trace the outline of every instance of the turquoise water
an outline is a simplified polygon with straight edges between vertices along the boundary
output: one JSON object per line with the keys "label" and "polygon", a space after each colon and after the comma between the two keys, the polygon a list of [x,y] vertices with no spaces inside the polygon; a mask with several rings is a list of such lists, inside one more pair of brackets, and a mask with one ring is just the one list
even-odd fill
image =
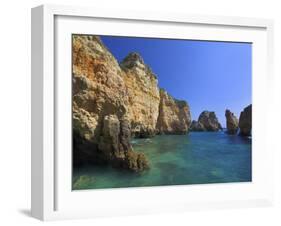
{"label": "turquoise water", "polygon": [[139,139],[131,140],[135,151],[143,152],[148,158],[151,166],[150,170],[140,174],[136,174],[123,170],[119,170],[109,167],[100,167],[86,166],[83,168],[75,169],[73,173],[73,189],[115,188],[120,187],[150,186],[169,185],[192,184],[220,183],[231,182],[244,182],[251,181],[251,139],[242,137],[235,135],[228,135],[223,132],[192,132],[186,135],[163,135],[148,139]]}

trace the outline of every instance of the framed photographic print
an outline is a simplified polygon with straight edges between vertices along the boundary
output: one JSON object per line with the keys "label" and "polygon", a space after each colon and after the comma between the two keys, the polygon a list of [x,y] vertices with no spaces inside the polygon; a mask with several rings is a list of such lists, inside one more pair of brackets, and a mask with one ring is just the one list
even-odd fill
{"label": "framed photographic print", "polygon": [[263,19],[185,15],[145,12],[128,12],[45,5],[32,9],[32,216],[44,220],[135,214],[196,209],[238,207],[268,205],[272,204],[272,152],[267,139],[269,107],[271,103],[272,69],[272,21]]}

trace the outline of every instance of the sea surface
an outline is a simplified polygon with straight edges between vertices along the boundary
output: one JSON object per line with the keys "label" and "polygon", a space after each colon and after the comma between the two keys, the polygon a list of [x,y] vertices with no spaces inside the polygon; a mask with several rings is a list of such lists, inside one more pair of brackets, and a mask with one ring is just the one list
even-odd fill
{"label": "sea surface", "polygon": [[87,166],[73,170],[73,189],[87,189],[110,188],[171,185],[198,184],[237,182],[249,182],[252,178],[252,168],[251,137],[242,137],[235,135],[228,135],[222,132],[191,132],[186,135],[164,135],[158,136],[148,139],[133,139],[132,143],[135,151],[142,152],[146,155],[150,163],[150,170],[140,174],[133,173],[108,167],[101,166],[99,167]]}

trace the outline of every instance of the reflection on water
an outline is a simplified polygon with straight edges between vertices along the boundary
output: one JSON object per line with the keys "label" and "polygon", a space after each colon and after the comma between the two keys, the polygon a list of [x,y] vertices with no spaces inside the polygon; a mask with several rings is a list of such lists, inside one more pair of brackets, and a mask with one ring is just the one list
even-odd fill
{"label": "reflection on water", "polygon": [[110,188],[124,187],[168,185],[191,184],[219,183],[228,182],[242,182],[251,181],[251,139],[233,135],[235,136],[228,135],[222,132],[192,132],[186,135],[165,135],[159,136],[149,139],[135,139],[131,141],[135,151],[143,152],[148,158],[151,166],[150,170],[140,174],[136,174],[123,170],[119,170],[109,167],[86,166],[78,169],[74,169],[73,176],[73,189]]}

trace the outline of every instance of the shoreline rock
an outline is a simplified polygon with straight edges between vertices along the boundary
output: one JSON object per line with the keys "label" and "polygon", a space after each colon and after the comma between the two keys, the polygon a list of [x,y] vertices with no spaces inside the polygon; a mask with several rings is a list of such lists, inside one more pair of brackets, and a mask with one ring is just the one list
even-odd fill
{"label": "shoreline rock", "polygon": [[110,163],[114,166],[131,170],[137,172],[139,172],[149,168],[148,160],[146,158],[143,153],[134,152],[132,147],[130,143],[131,135],[129,121],[128,119],[121,119],[120,121],[116,115],[107,115],[104,119],[103,131],[100,138],[99,146],[99,150],[104,153],[104,155]]}

